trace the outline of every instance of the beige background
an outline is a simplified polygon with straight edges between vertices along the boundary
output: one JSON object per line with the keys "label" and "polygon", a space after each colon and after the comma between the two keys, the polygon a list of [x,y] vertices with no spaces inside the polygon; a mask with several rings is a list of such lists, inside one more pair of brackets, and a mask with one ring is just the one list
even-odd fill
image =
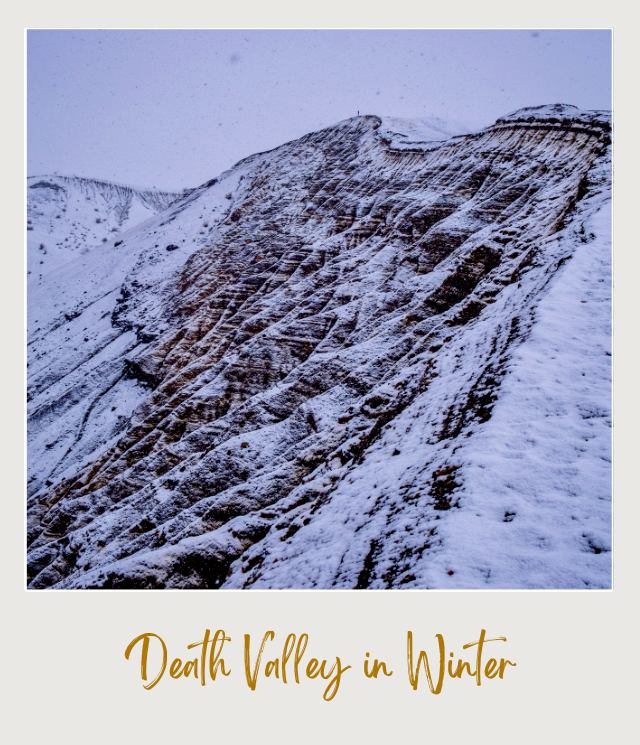
{"label": "beige background", "polygon": [[[637,693],[638,645],[634,606],[637,582],[638,514],[634,473],[637,439],[637,312],[638,243],[636,227],[638,124],[637,81],[637,19],[619,3],[536,2],[519,11],[513,4],[457,2],[449,10],[409,10],[410,5],[396,0],[377,9],[369,2],[321,2],[304,8],[285,3],[230,3],[221,11],[180,1],[170,13],[154,3],[108,1],[91,10],[86,2],[29,2],[30,10],[6,12],[2,30],[3,117],[2,242],[2,384],[3,531],[2,696],[10,742],[84,743],[200,741],[284,743],[422,741],[494,743],[627,743],[638,735],[632,708]],[[90,592],[28,592],[24,591],[23,256],[23,27],[217,27],[457,27],[614,27],[615,36],[615,514],[615,589],[611,592]],[[389,660],[397,670],[394,678],[372,682],[349,670],[334,702],[322,702],[320,684],[311,681],[297,687],[266,682],[254,694],[245,687],[241,666],[242,633],[260,634],[265,630],[310,632],[310,653],[341,656],[357,664],[366,649]],[[413,629],[417,642],[433,646],[433,634],[441,631],[455,645],[475,639],[481,627],[509,638],[504,651],[519,664],[503,681],[476,688],[471,681],[449,683],[440,697],[409,689],[403,665],[406,630]],[[128,641],[142,631],[154,631],[165,637],[175,655],[201,637],[204,627],[224,627],[233,638],[229,659],[235,675],[206,689],[191,681],[164,681],[150,693],[142,689],[134,664],[124,661],[123,652]]]}

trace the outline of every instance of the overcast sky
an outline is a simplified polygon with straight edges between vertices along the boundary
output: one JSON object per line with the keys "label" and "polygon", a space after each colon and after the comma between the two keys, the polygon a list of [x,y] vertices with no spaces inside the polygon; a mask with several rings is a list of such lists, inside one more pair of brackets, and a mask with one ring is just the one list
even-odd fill
{"label": "overcast sky", "polygon": [[28,174],[58,173],[102,178],[143,186],[177,189],[202,183],[244,157],[360,113],[416,117],[437,116],[480,126],[522,106],[562,102],[585,108],[611,108],[611,38],[607,31],[36,31],[28,31]]}

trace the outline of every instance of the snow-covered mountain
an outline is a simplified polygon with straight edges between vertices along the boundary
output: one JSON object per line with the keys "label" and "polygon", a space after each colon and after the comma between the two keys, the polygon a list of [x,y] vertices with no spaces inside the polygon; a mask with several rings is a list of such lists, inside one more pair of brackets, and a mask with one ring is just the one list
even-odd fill
{"label": "snow-covered mountain", "polygon": [[437,147],[444,141],[458,135],[469,134],[470,128],[460,122],[448,121],[435,117],[410,119],[398,117],[381,117],[378,132],[383,142],[395,150],[406,150],[415,149],[422,152],[428,149]]}
{"label": "snow-covered mountain", "polygon": [[97,245],[117,241],[120,233],[166,209],[180,194],[147,189],[136,189],[128,186],[85,178],[53,175],[30,177],[27,181],[27,210],[28,272],[29,284],[39,283],[48,272],[75,257],[79,253]]}
{"label": "snow-covered mountain", "polygon": [[559,105],[519,110],[483,130],[466,135],[374,116],[353,118],[239,162],[235,167],[179,198],[162,211],[105,243],[76,241],[76,256],[48,272],[29,292],[29,449],[28,554],[30,587],[416,588],[601,587],[610,586],[610,115]]}

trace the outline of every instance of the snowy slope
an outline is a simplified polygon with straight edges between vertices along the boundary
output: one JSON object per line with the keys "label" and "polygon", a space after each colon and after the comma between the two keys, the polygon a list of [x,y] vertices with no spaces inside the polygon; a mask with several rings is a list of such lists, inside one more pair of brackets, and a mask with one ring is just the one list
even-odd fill
{"label": "snowy slope", "polygon": [[423,151],[437,147],[444,141],[458,135],[469,134],[470,129],[460,122],[446,121],[438,117],[409,119],[397,117],[382,117],[379,132],[381,137],[387,140],[389,145],[396,149],[412,150],[411,149]]}
{"label": "snowy slope", "polygon": [[28,278],[31,285],[39,284],[48,272],[73,258],[81,251],[102,243],[107,244],[117,241],[120,233],[165,209],[177,198],[180,194],[147,189],[140,189],[108,182],[72,176],[31,176],[27,181],[27,206]]}
{"label": "snowy slope", "polygon": [[172,203],[166,210],[121,234],[122,242],[96,246],[53,270],[29,294],[29,579],[31,587],[606,587],[610,585],[609,225],[610,115],[555,106],[517,111],[479,132],[464,135],[435,123],[358,117],[252,157]]}
{"label": "snowy slope", "polygon": [[140,266],[159,283],[172,277],[183,265],[186,258],[206,242],[217,216],[228,212],[233,202],[226,196],[238,181],[238,174],[231,174],[216,186],[206,187],[209,198],[206,215],[196,200],[199,190],[194,190],[179,202],[182,221],[176,221],[171,212],[164,212],[135,228],[117,234],[117,238],[104,244],[84,246],[79,242],[76,257],[51,270],[43,282],[30,286],[28,293],[28,360],[29,458],[37,459],[38,469],[30,469],[28,485],[29,492],[65,472],[71,459],[74,467],[97,449],[101,450],[117,435],[137,404],[143,400],[148,391],[145,386],[125,375],[123,369],[127,355],[140,347],[140,335],[127,324],[118,324],[116,310],[123,301],[125,281]]}
{"label": "snowy slope", "polygon": [[457,511],[441,534],[449,549],[428,570],[438,578],[449,566],[456,569],[449,586],[552,587],[610,586],[611,450],[611,294],[611,219],[609,205],[605,203],[583,223],[588,240],[582,240],[574,258],[561,268],[536,309],[529,337],[514,351],[490,420],[479,428],[475,436],[458,448],[457,455],[465,474],[465,484],[460,494],[466,509]]}

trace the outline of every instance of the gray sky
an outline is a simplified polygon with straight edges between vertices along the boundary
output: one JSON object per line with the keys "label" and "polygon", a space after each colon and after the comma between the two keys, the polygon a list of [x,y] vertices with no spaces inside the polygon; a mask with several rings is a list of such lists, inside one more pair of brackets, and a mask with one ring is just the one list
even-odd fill
{"label": "gray sky", "polygon": [[108,179],[143,186],[177,188],[198,185],[245,157],[362,112],[399,116],[438,116],[468,123],[471,127],[488,124],[501,115],[523,106],[562,102],[585,108],[611,108],[611,36],[606,31],[121,31],[35,30],[28,32],[28,174],[56,173]]}

